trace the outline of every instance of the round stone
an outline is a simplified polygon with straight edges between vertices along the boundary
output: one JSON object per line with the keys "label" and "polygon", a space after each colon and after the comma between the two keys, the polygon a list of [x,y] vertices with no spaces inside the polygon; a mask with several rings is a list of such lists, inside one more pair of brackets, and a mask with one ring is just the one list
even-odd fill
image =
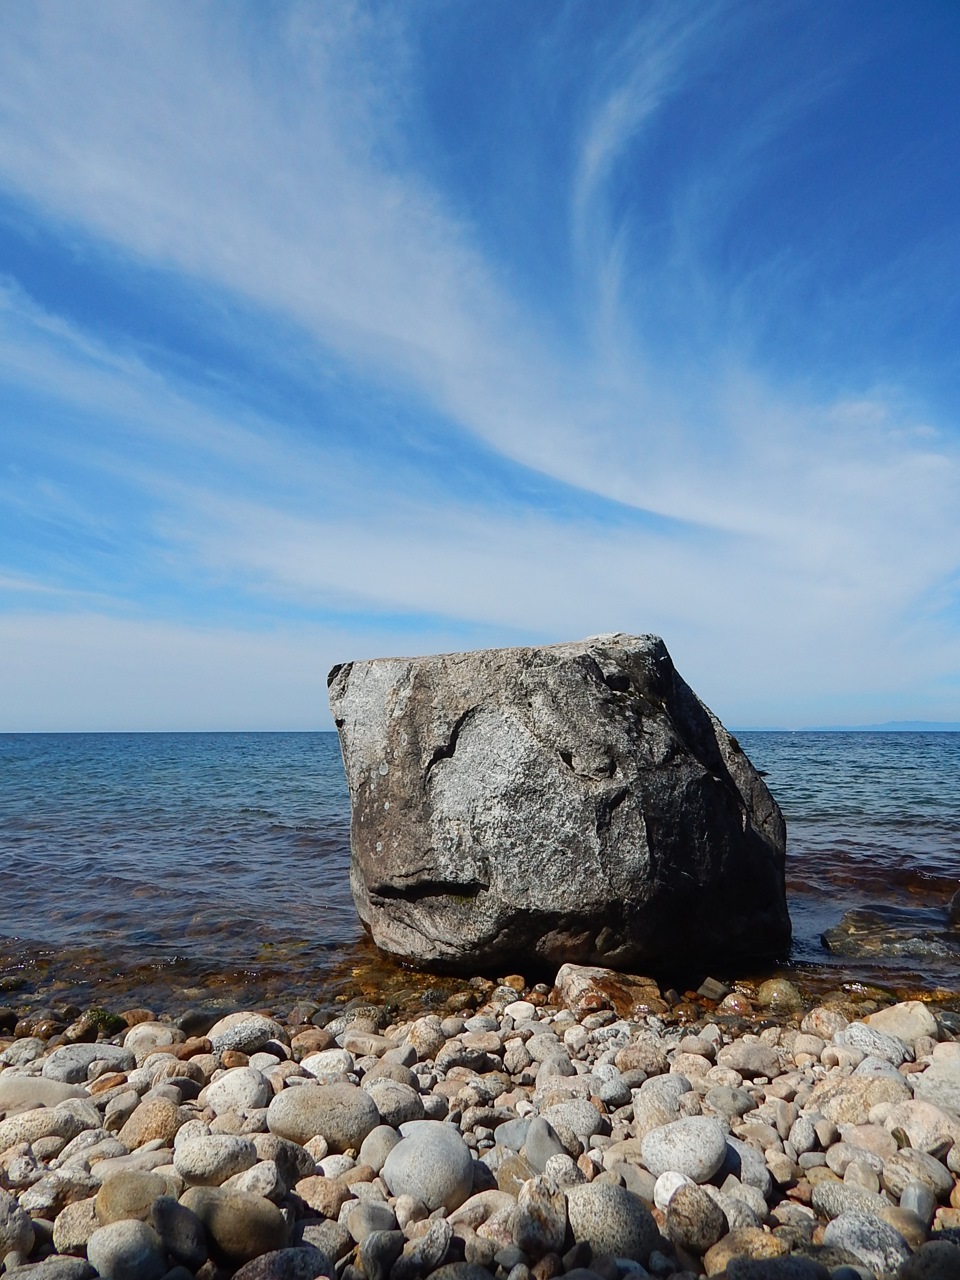
{"label": "round stone", "polygon": [[53,1226],[53,1244],[59,1254],[85,1256],[87,1240],[101,1224],[98,1220],[95,1205],[95,1198],[89,1198],[68,1204],[59,1212]]}
{"label": "round stone", "polygon": [[834,1037],[835,1043],[845,1045],[857,1049],[866,1057],[875,1057],[885,1060],[895,1067],[900,1066],[911,1055],[906,1044],[897,1037],[861,1022],[852,1022]]}
{"label": "round stone", "polygon": [[760,1041],[735,1040],[718,1051],[717,1058],[718,1065],[734,1070],[743,1077],[750,1078],[765,1076],[772,1079],[780,1073],[780,1059],[775,1049]]}
{"label": "round stone", "polygon": [[78,1084],[87,1081],[89,1069],[94,1063],[104,1063],[109,1070],[125,1072],[132,1070],[136,1065],[134,1054],[125,1048],[107,1043],[79,1043],[58,1047],[44,1061],[41,1074],[45,1078],[71,1084]]}
{"label": "round stone", "polygon": [[331,1151],[358,1150],[366,1137],[380,1122],[380,1115],[374,1102],[368,1093],[351,1084],[291,1086],[274,1096],[267,1110],[267,1124],[270,1131],[302,1145],[314,1137],[321,1136],[326,1140]]}
{"label": "round stone", "polygon": [[417,1090],[404,1083],[386,1078],[380,1078],[364,1089],[377,1106],[383,1124],[396,1128],[409,1121],[421,1120],[425,1117],[423,1103]]}
{"label": "round stone", "polygon": [[316,1077],[336,1076],[353,1072],[354,1068],[354,1058],[352,1053],[339,1048],[332,1048],[305,1056],[301,1059],[300,1066],[310,1075]]}
{"label": "round stone", "polygon": [[654,1203],[656,1207],[665,1213],[672,1197],[679,1188],[686,1185],[696,1185],[691,1179],[684,1174],[672,1170],[668,1170],[660,1175],[656,1180],[654,1187]]}
{"label": "round stone", "polygon": [[550,1253],[562,1253],[567,1225],[567,1214],[564,1193],[551,1188],[543,1177],[537,1177],[527,1181],[521,1188],[513,1222],[513,1235],[517,1246],[530,1257],[538,1258]]}
{"label": "round stone", "polygon": [[625,1188],[596,1182],[573,1187],[566,1191],[568,1220],[575,1241],[589,1243],[594,1252],[634,1260],[645,1265],[657,1241],[658,1231],[655,1221],[641,1199]]}
{"label": "round stone", "polygon": [[358,1152],[359,1163],[368,1165],[378,1173],[381,1171],[388,1154],[401,1140],[400,1134],[392,1127],[388,1125],[379,1125],[366,1136]]}
{"label": "round stone", "polygon": [[960,1245],[952,1241],[939,1241],[935,1240],[923,1244],[901,1267],[898,1273],[898,1280],[960,1280]]}
{"label": "round stone", "polygon": [[521,1152],[535,1169],[542,1172],[545,1168],[548,1160],[555,1155],[565,1154],[565,1148],[551,1125],[543,1117],[535,1116],[529,1120]]}
{"label": "round stone", "polygon": [[228,1015],[216,1022],[207,1034],[214,1052],[233,1050],[249,1055],[259,1051],[270,1041],[277,1040],[283,1043],[289,1042],[286,1030],[275,1020],[254,1012],[244,1011]]}
{"label": "round stone", "polygon": [[470,1151],[457,1130],[445,1123],[425,1120],[409,1125],[406,1136],[388,1153],[382,1169],[382,1177],[393,1196],[409,1194],[423,1202],[431,1212],[443,1207],[448,1213],[458,1207],[471,1194],[473,1186],[473,1159]]}
{"label": "round stone", "polygon": [[695,1184],[688,1184],[678,1187],[670,1198],[666,1211],[666,1233],[673,1242],[696,1256],[701,1256],[727,1233],[728,1227],[727,1219],[719,1204],[701,1187]]}
{"label": "round stone", "polygon": [[911,1251],[903,1237],[890,1225],[874,1215],[855,1211],[849,1211],[839,1215],[828,1224],[823,1234],[823,1244],[849,1252],[867,1267],[877,1272],[893,1272],[910,1257]]}
{"label": "round stone", "polygon": [[145,1221],[150,1217],[152,1205],[158,1197],[166,1195],[168,1191],[167,1181],[159,1174],[144,1170],[129,1169],[121,1172],[104,1182],[96,1196],[95,1208],[98,1221],[103,1225],[127,1219],[137,1219]]}
{"label": "round stone", "polygon": [[899,1200],[910,1183],[918,1183],[928,1186],[937,1199],[946,1199],[953,1189],[954,1179],[941,1162],[925,1152],[904,1148],[883,1162],[882,1185]]}
{"label": "round stone", "polygon": [[249,1169],[258,1162],[257,1151],[252,1141],[246,1137],[223,1134],[211,1134],[191,1138],[178,1145],[174,1153],[174,1167],[189,1185],[219,1186],[228,1179]]}
{"label": "round stone", "polygon": [[682,1119],[650,1131],[642,1140],[641,1149],[643,1163],[655,1177],[669,1170],[684,1174],[694,1182],[701,1183],[708,1181],[723,1163],[726,1152],[726,1135],[717,1121],[710,1118],[697,1116]]}
{"label": "round stone", "polygon": [[87,1243],[87,1258],[99,1276],[106,1280],[159,1280],[168,1270],[165,1251],[159,1237],[152,1227],[140,1220],[122,1220],[103,1226],[90,1236]]}
{"label": "round stone", "polygon": [[151,1212],[151,1222],[173,1261],[186,1267],[193,1274],[206,1261],[208,1254],[207,1239],[204,1226],[197,1216],[185,1205],[180,1204],[173,1196],[163,1196],[154,1201]]}
{"label": "round stone", "polygon": [[344,1220],[344,1224],[355,1242],[360,1245],[371,1232],[391,1232],[399,1229],[394,1211],[383,1201],[370,1201],[365,1203],[359,1202],[349,1209]]}
{"label": "round stone", "polygon": [[284,1248],[287,1244],[288,1227],[284,1216],[274,1204],[262,1197],[251,1193],[227,1192],[220,1188],[196,1187],[186,1190],[180,1202],[200,1219],[217,1251],[234,1264],[249,1261],[262,1254]]}
{"label": "round stone", "polygon": [[315,1280],[319,1277],[335,1275],[333,1259],[315,1247],[308,1244],[302,1246],[274,1251],[263,1255],[247,1263],[234,1273],[233,1280]]}
{"label": "round stone", "polygon": [[370,1280],[388,1280],[393,1265],[401,1255],[405,1241],[403,1233],[397,1230],[383,1230],[369,1233],[360,1245],[360,1259],[364,1275]]}
{"label": "round stone", "polygon": [[262,1072],[251,1067],[233,1068],[204,1089],[203,1102],[218,1115],[230,1110],[242,1111],[267,1107],[275,1094],[270,1083]]}
{"label": "round stone", "polygon": [[785,1012],[793,1012],[799,1010],[802,1006],[802,998],[796,986],[788,980],[779,978],[765,980],[760,986],[757,993],[758,1003],[762,1006]]}
{"label": "round stone", "polygon": [[0,1190],[0,1259],[8,1253],[15,1252],[27,1257],[34,1247],[34,1230],[30,1217],[20,1206],[16,1198],[4,1190]]}
{"label": "round stone", "polygon": [[191,1114],[170,1100],[161,1096],[142,1101],[127,1119],[117,1136],[120,1142],[131,1150],[149,1142],[158,1140],[165,1144],[170,1143]]}

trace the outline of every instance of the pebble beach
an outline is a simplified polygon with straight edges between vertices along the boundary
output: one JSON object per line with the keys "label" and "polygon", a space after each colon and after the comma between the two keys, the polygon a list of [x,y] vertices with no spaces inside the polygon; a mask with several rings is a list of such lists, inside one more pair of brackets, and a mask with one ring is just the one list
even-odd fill
{"label": "pebble beach", "polygon": [[312,1002],[215,1014],[50,1006],[11,1021],[11,1010],[0,1011],[0,1255],[4,1276],[25,1280],[313,1280],[527,1280],[726,1276],[734,1280],[960,1276],[960,1023],[948,1009],[853,987],[811,1000],[782,977],[742,991],[707,981],[699,992],[661,991],[653,980],[567,965],[552,985],[478,978],[419,1009],[355,998],[333,1013]]}

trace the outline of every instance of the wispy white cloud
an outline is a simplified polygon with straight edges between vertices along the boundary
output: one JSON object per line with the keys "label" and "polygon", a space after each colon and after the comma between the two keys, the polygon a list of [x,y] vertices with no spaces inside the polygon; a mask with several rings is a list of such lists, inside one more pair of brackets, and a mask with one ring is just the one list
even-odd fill
{"label": "wispy white cloud", "polygon": [[[794,722],[822,718],[801,708],[861,691],[901,690],[919,649],[931,689],[958,667],[957,620],[948,617],[960,555],[960,454],[955,440],[896,384],[837,392],[777,383],[725,334],[701,364],[688,353],[661,370],[644,345],[624,280],[631,253],[629,224],[618,219],[610,193],[638,135],[690,81],[690,61],[714,27],[717,10],[650,9],[585,98],[569,200],[576,294],[594,336],[575,357],[552,346],[537,306],[482,252],[480,235],[410,161],[403,125],[415,117],[409,82],[417,59],[399,10],[376,22],[362,5],[296,5],[274,10],[266,37],[253,32],[256,9],[135,2],[0,9],[0,182],[39,212],[96,239],[123,262],[179,273],[203,291],[260,308],[264,347],[277,341],[268,328],[304,333],[303,364],[332,353],[350,373],[398,390],[511,459],[586,491],[687,524],[682,537],[626,519],[564,519],[536,509],[451,500],[434,476],[409,496],[380,463],[241,406],[239,386],[219,400],[159,371],[144,353],[100,341],[9,288],[0,293],[0,360],[7,386],[63,403],[85,423],[83,435],[56,443],[57,456],[96,469],[139,496],[168,571],[191,583],[224,582],[278,605],[450,619],[401,634],[378,630],[382,642],[437,647],[471,627],[548,640],[610,629],[662,630],[693,683],[743,719],[776,707]],[[342,659],[359,640],[328,622],[293,641],[154,622],[115,621],[105,614],[72,617],[61,636],[77,671],[99,642],[114,655],[126,640],[152,655],[167,644],[170,676],[192,651],[208,683],[220,644],[231,696],[255,662],[281,660],[303,672],[311,649]],[[705,290],[718,287],[701,252],[716,190],[692,186],[674,241]],[[3,620],[38,688],[56,641],[52,619]],[[739,140],[745,158],[761,154],[802,101],[781,104]]]}

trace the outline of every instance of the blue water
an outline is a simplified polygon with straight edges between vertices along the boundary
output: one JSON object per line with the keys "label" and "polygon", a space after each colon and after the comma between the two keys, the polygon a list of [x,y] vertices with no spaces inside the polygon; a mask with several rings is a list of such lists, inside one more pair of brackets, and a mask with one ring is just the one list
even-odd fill
{"label": "blue water", "polygon": [[[132,997],[162,1007],[245,993],[248,1002],[273,998],[280,989],[319,1000],[374,960],[362,937],[348,890],[349,808],[336,734],[150,734],[0,735],[0,980],[30,992]],[[740,740],[782,806],[788,821],[788,884],[795,936],[789,963],[810,982],[852,975],[864,981],[960,991],[960,960],[945,929],[946,904],[960,876],[960,734],[742,733]],[[948,938],[934,955],[859,960],[827,952],[820,939],[849,909],[871,909],[902,931]]]}

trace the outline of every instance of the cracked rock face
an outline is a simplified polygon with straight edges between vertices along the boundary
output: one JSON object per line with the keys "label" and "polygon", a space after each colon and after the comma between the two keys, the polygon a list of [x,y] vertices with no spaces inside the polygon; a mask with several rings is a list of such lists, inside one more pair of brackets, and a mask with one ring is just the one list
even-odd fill
{"label": "cracked rock face", "polygon": [[424,968],[475,973],[479,967],[541,962],[546,967],[569,961],[627,968],[659,960],[781,953],[791,937],[784,890],[785,825],[780,810],[742,750],[676,672],[662,639],[616,634],[560,645],[357,662],[334,667],[327,682],[351,794],[351,886],[360,917],[380,949]]}

